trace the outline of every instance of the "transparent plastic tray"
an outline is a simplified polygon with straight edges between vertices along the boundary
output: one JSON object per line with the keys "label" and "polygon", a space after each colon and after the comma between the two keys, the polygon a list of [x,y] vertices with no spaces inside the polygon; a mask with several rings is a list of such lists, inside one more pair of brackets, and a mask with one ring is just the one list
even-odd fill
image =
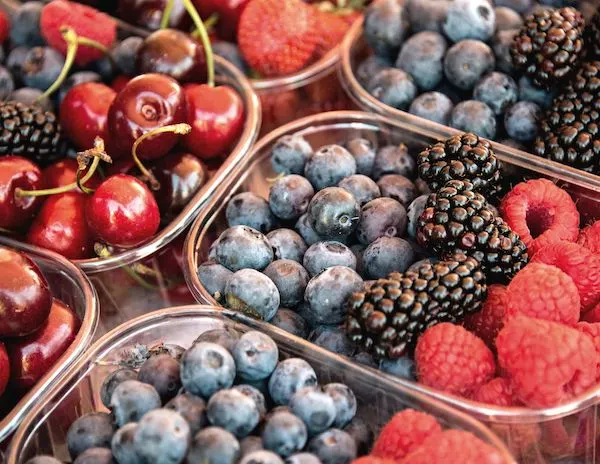
{"label": "transparent plastic tray", "polygon": [[13,433],[24,418],[39,402],[41,397],[51,386],[56,385],[68,369],[81,357],[92,342],[99,316],[99,309],[96,293],[87,277],[73,264],[58,254],[0,236],[0,244],[25,253],[38,265],[51,288],[53,296],[60,299],[77,313],[81,322],[81,327],[74,341],[52,368],[12,409],[5,417],[0,416],[0,444],[4,441]]}
{"label": "transparent plastic tray", "polygon": [[187,306],[154,312],[124,324],[97,341],[52,390],[48,391],[23,422],[14,437],[6,456],[7,464],[23,463],[28,459],[38,454],[52,454],[65,461],[69,461],[65,441],[68,428],[74,419],[87,412],[105,409],[99,397],[99,391],[103,380],[108,373],[116,369],[114,362],[119,360],[124,352],[137,344],[154,345],[158,343],[172,343],[187,348],[202,332],[216,328],[231,327],[243,332],[253,329],[262,331],[272,337],[278,345],[281,357],[303,357],[314,367],[321,383],[344,382],[353,390],[358,400],[358,416],[365,420],[374,430],[378,430],[393,414],[407,407],[418,409],[433,415],[446,427],[465,429],[499,449],[508,463],[514,462],[498,438],[481,424],[464,414],[456,412],[442,403],[413,392],[405,387],[380,376],[376,371],[356,366],[339,357],[275,328],[232,312],[204,306]]}
{"label": "transparent plastic tray", "polygon": [[[420,127],[416,127],[397,120],[392,120],[376,115],[359,112],[331,112],[299,120],[280,128],[258,141],[248,158],[238,168],[228,184],[223,186],[194,222],[186,243],[186,279],[193,294],[199,302],[213,305],[218,304],[201,283],[196,272],[197,266],[207,259],[210,246],[226,227],[225,209],[230,198],[240,192],[251,191],[267,199],[271,179],[275,177],[270,161],[271,146],[283,135],[300,133],[315,147],[331,143],[339,143],[358,136],[382,143],[406,143],[411,154],[438,140],[438,135]],[[600,401],[600,386],[559,407],[540,410],[517,408],[490,407],[448,395],[421,385],[395,378],[395,381],[417,391],[447,402],[491,426],[517,452],[522,451],[519,439],[522,429],[530,426],[536,430],[543,423],[556,428],[559,422],[567,425],[569,436],[574,436],[572,446],[555,453],[562,457],[585,452],[581,462],[592,463],[596,457],[595,440],[597,405]],[[502,151],[497,154],[509,168],[519,168],[524,175],[544,176],[552,179],[571,194],[579,207],[583,224],[600,217],[600,187],[584,183],[578,176],[571,178],[568,173],[556,172],[543,166],[534,167],[526,160],[509,156]],[[539,443],[529,450],[522,462],[547,462],[548,456],[544,442],[541,438]],[[590,424],[593,424],[594,437],[588,434]]]}

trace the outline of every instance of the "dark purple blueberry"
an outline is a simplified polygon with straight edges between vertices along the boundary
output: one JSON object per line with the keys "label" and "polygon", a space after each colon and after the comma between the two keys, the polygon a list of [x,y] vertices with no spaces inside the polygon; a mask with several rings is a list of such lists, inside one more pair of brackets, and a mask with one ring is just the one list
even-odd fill
{"label": "dark purple blueberry", "polygon": [[427,203],[428,195],[426,194],[418,197],[411,202],[407,210],[408,222],[407,230],[408,232],[408,236],[413,239],[416,239],[416,232],[417,228],[418,220],[420,216],[425,209],[426,203]]}
{"label": "dark purple blueberry", "polygon": [[278,362],[279,354],[278,347],[272,338],[258,331],[251,331],[246,333],[241,337],[233,351],[233,356],[235,361],[237,376],[243,380],[252,381],[261,380],[269,377],[275,368]]}
{"label": "dark purple blueberry", "polygon": [[336,417],[333,426],[337,428],[343,428],[355,417],[357,410],[357,400],[352,390],[347,385],[340,383],[330,383],[323,387],[325,393],[329,395],[333,400],[336,407]]}
{"label": "dark purple blueberry", "polygon": [[494,70],[495,64],[495,57],[490,47],[483,42],[469,39],[457,43],[449,49],[444,60],[444,69],[446,78],[455,86],[463,90],[471,90],[483,75]]}
{"label": "dark purple blueberry", "polygon": [[209,343],[215,343],[223,347],[230,352],[232,352],[241,336],[240,332],[230,327],[224,327],[222,328],[209,330],[198,336],[194,343],[206,342]]}
{"label": "dark purple blueberry", "polygon": [[436,91],[424,93],[417,97],[412,103],[409,109],[410,113],[415,115],[440,124],[447,125],[449,121],[450,115],[453,108],[453,102],[445,95]]}
{"label": "dark purple blueberry", "polygon": [[[356,228],[360,219],[360,207],[353,195],[344,189],[337,187],[329,187],[318,192],[312,199],[309,205],[308,215],[315,232],[320,236],[330,238],[335,240],[339,237],[346,237],[352,233]],[[309,241],[304,237],[308,245]]]}
{"label": "dark purple blueberry", "polygon": [[496,6],[495,10],[496,22],[496,31],[501,31],[515,29],[520,29],[524,21],[522,16],[516,11],[514,9],[503,6]]}
{"label": "dark purple blueberry", "polygon": [[318,434],[326,430],[332,425],[336,418],[336,407],[332,397],[326,393],[319,387],[308,387],[298,391],[291,397],[289,405],[293,413],[301,419],[305,423],[308,433],[312,435]]}
{"label": "dark purple blueberry", "polygon": [[49,47],[33,47],[27,54],[23,63],[22,72],[22,78],[25,85],[45,91],[56,81],[61,71],[64,64],[64,58],[59,52]]}
{"label": "dark purple blueberry", "polygon": [[333,241],[327,241],[323,242],[319,242],[309,247],[305,254],[303,263],[304,267],[308,272],[310,276],[314,276],[326,269],[335,266],[344,266],[356,270],[356,258],[353,252],[345,245],[339,242]]}
{"label": "dark purple blueberry", "polygon": [[380,369],[384,372],[394,376],[413,381],[416,380],[415,375],[415,366],[414,361],[407,357],[397,359],[393,360],[383,360],[380,365]]}
{"label": "dark purple blueberry", "polygon": [[364,251],[366,248],[366,246],[360,243],[356,244],[355,244],[350,247],[351,250],[354,254],[356,258],[356,270],[361,276],[363,273],[363,255]]}
{"label": "dark purple blueberry", "polygon": [[[240,392],[254,401],[258,409],[261,421],[267,414],[266,401],[264,394],[260,390],[254,386],[250,384],[240,384],[233,387],[233,389]],[[266,381],[266,379],[261,379],[253,382],[257,382]]]}
{"label": "dark purple blueberry", "polygon": [[305,243],[305,245],[309,246],[324,239],[315,231],[310,216],[307,214],[305,214],[300,217],[295,226],[296,229]]}
{"label": "dark purple blueberry", "polygon": [[363,351],[356,353],[352,358],[353,361],[359,364],[377,369],[378,368],[378,364],[370,353]]}
{"label": "dark purple blueberry", "polygon": [[302,452],[289,456],[285,461],[286,464],[322,464],[318,457],[311,453],[306,452]]}
{"label": "dark purple blueberry", "polygon": [[343,326],[319,325],[309,334],[309,340],[316,345],[333,353],[349,357],[353,355],[355,349],[354,345],[347,336]]}
{"label": "dark purple blueberry", "polygon": [[113,458],[111,450],[107,448],[100,448],[90,448],[85,451],[81,454],[74,460],[73,464],[116,464]]}
{"label": "dark purple blueberry", "polygon": [[236,67],[245,75],[249,74],[250,69],[244,58],[237,45],[233,43],[224,41],[218,41],[214,43],[213,42],[212,47],[214,54],[223,58],[224,58]]}
{"label": "dark purple blueberry", "polygon": [[317,455],[323,464],[348,464],[356,458],[357,454],[357,446],[355,440],[348,433],[338,429],[332,428],[311,439],[308,445],[307,450]]}
{"label": "dark purple blueberry", "polygon": [[159,394],[163,403],[164,404],[176,396],[181,387],[180,372],[180,363],[168,354],[158,354],[147,359],[141,367],[138,373],[138,380],[153,386]]}
{"label": "dark purple blueberry", "polygon": [[409,38],[403,45],[396,63],[396,67],[406,71],[413,79],[415,83],[421,90],[425,91],[434,89],[442,80],[444,76],[443,61],[448,45],[444,37],[440,33],[429,31],[424,31],[416,34]]}
{"label": "dark purple blueberry", "polygon": [[389,197],[401,203],[406,208],[413,201],[417,194],[417,189],[414,183],[405,176],[397,174],[388,174],[380,178],[377,183],[380,189],[382,197]]}
{"label": "dark purple blueberry", "polygon": [[30,49],[24,46],[17,46],[11,50],[6,59],[5,65],[12,74],[14,78],[17,82],[21,82],[23,75],[23,65],[28,54]]}
{"label": "dark purple blueberry", "polygon": [[416,163],[414,158],[409,154],[407,146],[403,143],[398,145],[388,145],[383,147],[378,150],[375,159],[373,171],[373,178],[378,181],[382,176],[390,174],[398,174],[410,178],[414,177],[416,170]]}
{"label": "dark purple blueberry", "polygon": [[458,42],[467,39],[472,39],[486,41],[491,38],[496,29],[496,20],[494,8],[488,0],[453,0],[449,6],[445,20],[442,25],[442,28],[447,37],[454,42]]}
{"label": "dark purple blueberry", "polygon": [[272,451],[285,458],[303,449],[306,444],[308,437],[307,428],[301,418],[294,414],[286,411],[282,411],[268,415],[263,428],[262,437],[265,449]]}
{"label": "dark purple blueberry", "polygon": [[355,441],[357,446],[358,454],[361,455],[367,454],[371,448],[374,440],[374,435],[373,431],[368,423],[359,417],[355,417],[343,430],[351,436]]}
{"label": "dark purple blueberry", "polygon": [[119,428],[127,423],[132,422],[138,422],[147,412],[161,407],[161,401],[160,396],[154,387],[148,384],[135,380],[126,380],[118,385],[115,389],[111,397],[110,407],[116,423]]}
{"label": "dark purple blueberry", "polygon": [[515,70],[510,52],[511,47],[515,36],[519,33],[519,29],[510,29],[506,30],[499,30],[494,36],[492,40],[492,47],[496,57],[496,66],[499,71],[509,74],[514,74]]}
{"label": "dark purple blueberry", "polygon": [[280,308],[270,322],[273,325],[291,334],[304,339],[308,334],[308,325],[301,315],[292,310],[284,308]]}
{"label": "dark purple blueberry", "polygon": [[194,435],[207,425],[206,408],[206,403],[202,398],[188,393],[182,393],[170,400],[165,406],[165,408],[178,412],[188,423],[192,436]]}
{"label": "dark purple blueberry", "polygon": [[269,380],[269,392],[273,402],[277,405],[287,405],[294,394],[299,390],[306,387],[313,387],[317,385],[317,376],[313,368],[304,359],[298,358],[288,358],[278,364],[275,370]]}
{"label": "dark purple blueberry", "polygon": [[41,35],[40,20],[44,3],[39,1],[31,1],[21,4],[11,19],[11,24],[10,35],[11,43],[15,46],[26,46],[31,47],[44,45],[45,41]]}
{"label": "dark purple blueberry", "polygon": [[532,80],[526,76],[522,76],[519,80],[519,97],[521,101],[529,101],[537,104],[543,109],[547,109],[551,107],[554,96],[554,92],[551,90],[547,90],[539,88],[533,84]]}
{"label": "dark purple blueberry", "polygon": [[234,435],[227,431],[219,427],[207,427],[199,432],[194,436],[188,453],[187,462],[192,463],[231,464],[235,464],[238,460],[240,456],[240,444]]}
{"label": "dark purple blueberry", "polygon": [[183,386],[188,392],[206,399],[210,397],[216,392],[225,388],[230,388],[233,384],[235,377],[235,363],[231,354],[223,347],[214,343],[200,342],[196,342],[192,347],[187,350],[182,358],[181,365],[181,378]]}
{"label": "dark purple blueberry", "polygon": [[53,111],[54,107],[51,99],[45,96],[40,98],[43,94],[41,90],[28,87],[21,87],[21,88],[14,90],[7,100],[19,102],[27,104],[34,104],[46,111]]}
{"label": "dark purple blueberry", "polygon": [[234,272],[245,268],[261,270],[267,267],[273,261],[273,251],[266,237],[257,230],[250,227],[239,225],[230,228],[223,232],[219,238],[219,242],[216,249],[217,260],[224,266]]}
{"label": "dark purple blueberry", "polygon": [[443,20],[445,19],[450,2],[449,0],[408,0],[404,6],[408,14],[412,31],[416,32],[425,31],[432,31],[441,32]]}
{"label": "dark purple blueberry", "polygon": [[232,433],[239,439],[249,435],[259,423],[260,417],[258,407],[255,401],[238,390],[230,389],[225,389],[217,392],[211,397],[207,404],[207,416],[211,424],[215,426],[220,427]]}
{"label": "dark purple blueberry", "polygon": [[381,196],[380,190],[378,186],[371,178],[364,175],[358,174],[344,178],[337,186],[349,191],[354,196],[361,206],[370,201]]}
{"label": "dark purple blueberry", "polygon": [[3,66],[0,66],[0,100],[6,100],[14,90],[15,84],[12,76],[8,69]]}
{"label": "dark purple blueberry", "polygon": [[114,391],[119,384],[127,380],[137,380],[137,373],[135,370],[128,368],[120,368],[105,377],[101,388],[100,395],[102,403],[108,408],[110,407],[111,398]]}
{"label": "dark purple blueberry", "polygon": [[244,192],[234,196],[229,202],[226,209],[226,216],[229,227],[237,226],[241,225],[251,227],[265,234],[272,230],[276,224],[276,219],[270,209],[269,204],[266,200],[251,192]]}
{"label": "dark purple blueberry", "polygon": [[248,436],[240,441],[240,445],[241,457],[254,452],[259,451],[264,449],[263,445],[263,441],[261,437],[257,436]]}
{"label": "dark purple blueberry", "polygon": [[279,218],[285,220],[294,220],[298,218],[307,211],[309,203],[315,192],[310,182],[305,178],[299,175],[288,175],[278,179],[271,187],[269,195],[269,206],[273,214]]}
{"label": "dark purple blueberry", "polygon": [[381,102],[387,105],[400,110],[406,110],[417,95],[417,88],[412,78],[409,74],[402,70],[394,68],[390,68],[381,71],[372,77],[367,86],[367,91],[374,97]]}
{"label": "dark purple blueberry", "polygon": [[364,27],[364,33],[366,41],[377,54],[383,56],[392,57],[396,56],[401,45],[409,29],[409,25],[403,7],[395,0],[382,0],[384,1],[374,2],[369,6],[365,12]]}
{"label": "dark purple blueberry", "polygon": [[518,101],[518,88],[516,83],[513,78],[506,74],[498,72],[491,72],[483,77],[475,86],[473,95],[474,99],[486,103],[497,116],[505,113],[506,109]]}
{"label": "dark purple blueberry", "polygon": [[364,270],[367,277],[373,279],[378,279],[387,277],[391,272],[405,272],[415,259],[415,254],[413,249],[409,242],[398,237],[388,237],[384,236],[377,239],[368,246],[363,255],[364,266]]}
{"label": "dark purple blueberry", "polygon": [[117,462],[120,464],[137,464],[140,462],[140,458],[135,450],[133,441],[138,425],[137,423],[128,423],[116,431],[112,438],[111,445],[112,454]]}
{"label": "dark purple blueberry", "polygon": [[[355,159],[357,168],[356,170],[357,174],[361,174],[367,176],[371,176],[376,152],[376,149],[374,145],[370,140],[363,138],[355,138],[346,143],[346,148]],[[374,74],[370,74],[369,78],[373,75]]]}
{"label": "dark purple blueberry", "polygon": [[[304,292],[309,280],[309,274],[305,268],[296,261],[288,260],[275,260],[264,270],[264,274],[271,279],[279,291],[280,299],[280,305],[287,308],[294,308],[300,304],[303,298]],[[315,246],[314,244],[309,250]],[[306,254],[304,258],[306,261]]]}
{"label": "dark purple blueberry", "polygon": [[356,69],[355,74],[357,79],[364,88],[373,75],[377,74],[381,70],[393,67],[393,60],[386,57],[382,57],[377,55],[371,55],[360,63]]}
{"label": "dark purple blueberry", "polygon": [[191,436],[189,425],[182,415],[170,409],[156,409],[143,416],[140,421],[134,435],[134,449],[143,462],[150,462],[158,464],[170,464],[183,462],[190,446]]}
{"label": "dark purple blueberry", "polygon": [[492,109],[484,103],[476,100],[467,100],[456,105],[451,115],[450,126],[464,132],[471,132],[481,137],[493,140],[496,136],[497,131],[496,118]]}
{"label": "dark purple blueberry", "polygon": [[248,454],[243,457],[239,462],[239,464],[284,464],[284,461],[276,454],[270,451],[266,450],[259,450]]}
{"label": "dark purple blueberry", "polygon": [[277,288],[271,279],[264,274],[253,269],[243,269],[234,273],[227,282],[224,291],[227,307],[259,319],[266,321],[270,321],[275,314],[280,305],[280,296]]}
{"label": "dark purple blueberry", "polygon": [[538,124],[542,114],[540,107],[536,104],[532,102],[521,101],[516,103],[509,108],[506,113],[504,119],[504,124],[507,134],[512,138],[520,142],[531,142],[536,138],[538,130]]}
{"label": "dark purple blueberry", "polygon": [[357,237],[362,244],[368,245],[380,237],[385,236],[403,236],[406,230],[407,224],[407,216],[406,211],[403,205],[394,199],[382,197],[374,200],[363,206],[361,213],[361,219],[357,231]]}
{"label": "dark purple blueberry", "polygon": [[307,246],[302,237],[296,232],[290,229],[276,229],[267,234],[267,238],[273,249],[275,259],[278,260],[289,259],[301,263],[305,252],[306,252]]}
{"label": "dark purple blueberry", "polygon": [[218,263],[214,261],[208,261],[203,263],[199,266],[197,271],[200,281],[207,291],[218,301],[222,297],[227,280],[233,275],[233,272]]}
{"label": "dark purple blueberry", "polygon": [[74,459],[88,449],[101,447],[110,449],[112,436],[115,431],[114,425],[110,415],[102,412],[93,412],[80,417],[72,423],[68,430],[66,440],[70,456]]}
{"label": "dark purple blueberry", "polygon": [[127,38],[122,41],[117,43],[111,51],[111,55],[116,65],[123,74],[130,76],[135,76],[137,72],[136,69],[136,63],[137,53],[144,41],[141,37],[132,36]]}
{"label": "dark purple blueberry", "polygon": [[313,153],[311,145],[301,135],[287,135],[279,139],[273,146],[271,154],[271,160],[273,168],[276,174],[298,174],[303,175],[306,163]]}
{"label": "dark purple blueberry", "polygon": [[350,176],[356,173],[357,166],[354,157],[343,147],[339,145],[328,145],[321,148],[312,155],[308,160],[305,166],[304,175],[317,191],[330,187],[336,186],[343,178]]}

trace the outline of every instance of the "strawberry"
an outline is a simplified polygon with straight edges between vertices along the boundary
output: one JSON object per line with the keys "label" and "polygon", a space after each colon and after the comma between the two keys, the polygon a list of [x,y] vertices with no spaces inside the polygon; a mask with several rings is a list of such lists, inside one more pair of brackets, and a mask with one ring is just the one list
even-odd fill
{"label": "strawberry", "polygon": [[317,21],[317,35],[319,39],[316,51],[316,58],[318,59],[340,44],[345,35],[350,28],[351,24],[344,19],[347,15],[343,15],[332,12],[320,11],[315,8],[315,14]]}

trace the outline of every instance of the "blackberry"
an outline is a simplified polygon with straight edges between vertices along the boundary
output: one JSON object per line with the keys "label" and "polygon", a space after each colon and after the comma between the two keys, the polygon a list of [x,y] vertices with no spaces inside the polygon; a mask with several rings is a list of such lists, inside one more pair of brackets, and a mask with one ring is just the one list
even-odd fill
{"label": "blackberry", "polygon": [[417,270],[404,273],[392,273],[385,279],[381,279],[368,289],[353,294],[348,301],[348,311],[345,328],[351,340],[359,344],[376,358],[384,358],[397,359],[413,351],[418,338],[427,328],[442,322],[458,322],[468,315],[480,310],[487,293],[486,279],[479,262],[475,259],[462,254],[456,254],[443,261],[435,264],[423,263]]}
{"label": "blackberry", "polygon": [[501,161],[496,156],[489,142],[471,133],[454,136],[444,141],[439,142],[421,152],[417,157],[420,178],[426,181],[431,191],[436,191],[450,180],[466,180],[472,183],[474,190],[486,196],[492,196],[500,190]]}
{"label": "blackberry", "polygon": [[46,165],[61,157],[61,129],[56,116],[53,112],[43,110],[37,106],[11,101],[0,103],[0,120],[1,124],[0,147],[0,155],[18,155],[27,157],[39,164]]}
{"label": "blackberry", "polygon": [[535,84],[546,89],[567,78],[576,69],[584,51],[583,31],[584,21],[582,14],[574,8],[566,7],[558,9],[542,9],[531,14],[527,17],[519,33],[515,38],[510,50],[513,64],[516,68],[523,71],[532,78]]}
{"label": "blackberry", "polygon": [[587,50],[587,55],[588,59],[600,59],[600,10],[597,10],[596,12],[588,22],[587,20],[586,26],[584,32],[584,38]]}
{"label": "blackberry", "polygon": [[429,196],[425,209],[418,220],[417,237],[419,243],[443,259],[455,253],[463,253],[480,261],[490,283],[495,282],[507,282],[528,263],[527,247],[500,217],[495,214],[483,196],[473,190],[471,182],[454,180],[447,183],[443,188]]}

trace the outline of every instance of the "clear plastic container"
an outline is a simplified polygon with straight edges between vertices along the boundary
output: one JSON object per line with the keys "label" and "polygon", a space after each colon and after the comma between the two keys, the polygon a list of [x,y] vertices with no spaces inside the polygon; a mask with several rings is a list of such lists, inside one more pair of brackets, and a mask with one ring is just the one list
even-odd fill
{"label": "clear plastic container", "polygon": [[28,459],[38,454],[52,454],[65,461],[69,461],[65,443],[67,430],[72,421],[86,412],[105,409],[99,397],[100,386],[106,375],[117,368],[116,364],[122,357],[123,353],[137,344],[154,345],[159,343],[176,344],[185,348],[189,347],[195,338],[203,332],[214,328],[231,327],[243,332],[253,329],[262,331],[272,337],[278,345],[281,357],[303,357],[314,367],[321,383],[336,382],[346,383],[356,394],[358,401],[358,416],[365,420],[376,431],[395,413],[407,407],[418,409],[433,415],[446,427],[465,429],[494,446],[503,454],[507,463],[514,462],[498,438],[478,422],[461,413],[457,413],[440,402],[434,401],[386,378],[381,378],[376,371],[353,365],[340,357],[313,346],[301,339],[291,336],[280,330],[232,312],[205,306],[186,306],[154,312],[124,324],[97,341],[52,390],[48,391],[26,418],[14,437],[6,456],[6,464],[24,463]]}
{"label": "clear plastic container", "polygon": [[27,254],[40,268],[44,276],[48,282],[55,297],[61,300],[76,312],[80,319],[81,325],[79,332],[71,345],[48,372],[37,383],[4,417],[0,416],[0,444],[8,438],[16,429],[28,413],[39,403],[40,399],[52,385],[56,385],[68,369],[81,357],[92,342],[99,318],[99,308],[96,293],[87,277],[72,263],[55,253],[9,239],[0,236],[0,245],[9,247]]}
{"label": "clear plastic container", "polygon": [[[397,120],[392,120],[376,115],[359,112],[331,112],[293,122],[277,130],[260,140],[244,163],[240,164],[228,184],[224,185],[202,212],[192,227],[186,243],[186,279],[193,294],[199,302],[213,305],[217,303],[202,285],[196,272],[197,266],[207,259],[210,246],[226,227],[225,209],[230,198],[240,192],[251,191],[267,199],[271,179],[275,177],[270,161],[270,150],[275,141],[284,135],[300,133],[315,147],[331,143],[343,142],[352,137],[360,136],[381,143],[406,143],[411,154],[438,140],[438,134]],[[415,383],[394,378],[394,381],[414,390],[447,402],[487,424],[503,438],[511,450],[520,457],[523,462],[551,462],[551,458],[579,455],[584,463],[593,463],[598,456],[596,450],[596,431],[600,432],[596,421],[600,399],[600,386],[559,407],[540,410],[493,407],[451,396]],[[543,176],[554,180],[572,195],[582,215],[582,224],[600,217],[600,186],[585,183],[579,176],[571,176],[569,172],[555,171],[544,166],[533,166],[527,159],[515,158],[500,150],[498,155],[509,169],[518,168],[524,175]],[[562,448],[552,448],[547,440],[561,440],[561,435],[570,439]],[[527,432],[535,439],[523,445]]]}

